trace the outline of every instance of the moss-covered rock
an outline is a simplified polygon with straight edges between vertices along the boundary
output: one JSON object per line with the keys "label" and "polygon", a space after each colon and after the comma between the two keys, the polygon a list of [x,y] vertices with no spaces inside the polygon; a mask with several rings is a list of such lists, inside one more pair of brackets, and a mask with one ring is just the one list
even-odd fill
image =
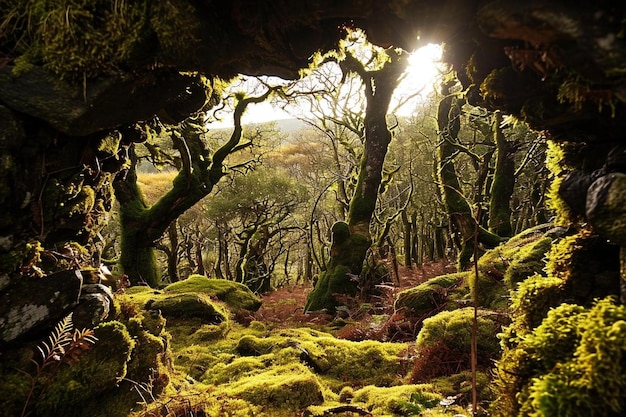
{"label": "moss-covered rock", "polygon": [[311,405],[323,403],[324,399],[321,386],[315,375],[303,365],[295,364],[276,367],[259,373],[247,378],[243,378],[229,384],[226,389],[229,395],[238,396],[256,405],[268,405],[274,408],[285,408],[295,411]]}
{"label": "moss-covered rock", "polygon": [[226,303],[233,312],[238,312],[243,310],[252,311],[257,311],[262,305],[261,299],[257,296],[244,285],[240,283],[232,281],[220,279],[210,279],[203,275],[193,274],[184,280],[173,283],[164,288],[163,292],[170,293],[175,293],[194,292],[203,293],[216,298]]}
{"label": "moss-covered rock", "polygon": [[[416,359],[412,377],[413,382],[422,382],[431,378],[456,373],[460,370],[467,370],[471,368],[471,348],[474,308],[464,308],[456,310],[442,312],[425,320],[416,340]],[[479,310],[477,318],[477,355],[479,367],[488,368],[494,359],[500,356],[500,345],[497,336],[502,324],[496,312],[485,310]],[[455,368],[457,372],[450,372]]]}
{"label": "moss-covered rock", "polygon": [[163,295],[158,298],[149,300],[145,307],[147,309],[160,311],[165,317],[182,318],[201,318],[204,322],[216,324],[227,320],[228,315],[223,308],[212,302],[210,298],[202,294],[182,293],[183,294]]}
{"label": "moss-covered rock", "polygon": [[512,258],[509,266],[504,274],[504,281],[509,289],[514,289],[518,283],[533,275],[538,274],[545,276],[545,271],[546,253],[550,250],[553,240],[549,237],[542,237],[542,238],[519,249]]}
{"label": "moss-covered rock", "polygon": [[108,322],[97,327],[94,331],[94,336],[98,339],[91,348],[86,346],[86,350],[80,354],[75,363],[59,366],[55,373],[47,376],[48,380],[35,400],[34,407],[37,415],[46,416],[81,416],[87,409],[90,415],[103,416],[114,413],[128,412],[134,404],[130,401],[123,404],[115,404],[122,407],[118,410],[114,404],[100,404],[100,398],[115,392],[119,394],[119,384],[127,375],[127,366],[131,359],[131,353],[135,347],[135,343],[124,325],[119,322]]}
{"label": "moss-covered rock", "polygon": [[454,293],[458,296],[457,290],[467,278],[470,272],[461,272],[457,273],[448,274],[433,278],[415,287],[401,291],[396,297],[394,304],[394,309],[396,312],[403,311],[408,315],[419,318],[424,318],[434,313],[443,309],[454,309],[458,305],[452,301],[450,295]]}
{"label": "moss-covered rock", "polygon": [[345,383],[362,384],[392,385],[399,382],[398,375],[402,373],[400,355],[409,347],[404,343],[388,344],[370,340],[358,342],[337,339],[326,333],[304,329],[294,329],[286,331],[276,331],[264,337],[245,336],[240,339],[237,348],[238,354],[256,356],[265,361],[284,363],[288,361],[298,361],[307,365],[317,373],[326,378],[345,381]]}
{"label": "moss-covered rock", "polygon": [[589,309],[577,305],[563,304],[550,311],[544,321],[536,329],[518,336],[509,330],[503,337],[503,342],[509,345],[499,363],[497,375],[498,397],[492,408],[497,416],[522,415],[618,416],[626,411],[626,376],[624,358],[626,354],[626,309],[609,298],[599,301]]}

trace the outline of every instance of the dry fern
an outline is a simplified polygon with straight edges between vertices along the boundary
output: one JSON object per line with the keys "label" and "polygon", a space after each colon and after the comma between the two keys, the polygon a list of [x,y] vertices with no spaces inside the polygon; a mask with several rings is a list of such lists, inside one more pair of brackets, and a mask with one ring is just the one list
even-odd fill
{"label": "dry fern", "polygon": [[[97,340],[92,329],[82,329],[84,330],[73,329],[72,314],[70,313],[57,324],[46,340],[42,341],[36,348],[41,357],[40,361],[32,359],[32,361],[35,365],[35,371],[34,375],[27,374],[31,380],[31,387],[25,402],[22,413],[22,417],[26,416],[28,407],[38,385],[45,388],[57,367],[63,362],[71,366],[77,362],[82,354],[92,346]],[[46,375],[43,371],[55,364],[53,370]]]}

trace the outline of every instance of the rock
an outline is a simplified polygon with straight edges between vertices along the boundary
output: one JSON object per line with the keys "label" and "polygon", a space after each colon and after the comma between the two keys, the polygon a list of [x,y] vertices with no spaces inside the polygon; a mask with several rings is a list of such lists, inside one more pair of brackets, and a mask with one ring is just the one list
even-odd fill
{"label": "rock", "polygon": [[170,293],[175,293],[194,292],[203,293],[211,297],[214,297],[227,304],[228,308],[232,311],[236,313],[244,311],[256,311],[261,307],[262,301],[245,285],[237,282],[221,279],[210,279],[203,275],[195,274],[191,274],[187,279],[173,283],[164,288],[163,292]]}
{"label": "rock", "polygon": [[85,284],[82,288],[78,306],[74,309],[73,320],[75,328],[79,329],[88,328],[93,328],[110,317],[114,311],[114,297],[110,290],[107,286],[100,284]]}
{"label": "rock", "polygon": [[588,221],[596,231],[613,243],[622,246],[626,246],[626,174],[620,173],[611,173],[599,178],[591,184],[588,190],[586,202],[586,213]]}
{"label": "rock", "polygon": [[34,66],[18,76],[14,75],[12,65],[0,69],[0,100],[12,109],[46,121],[52,126],[62,132],[74,136],[82,136],[141,120],[149,119],[164,108],[170,113],[192,113],[200,108],[205,103],[206,97],[204,90],[198,88],[197,76],[184,75],[167,70],[156,70],[142,77],[126,76],[110,77],[91,80],[86,84],[65,81],[41,68]]}
{"label": "rock", "polygon": [[197,318],[201,319],[203,323],[218,324],[227,320],[227,313],[211,301],[209,297],[203,294],[187,293],[170,295],[157,296],[146,304],[145,308],[149,310],[155,310],[160,311],[165,318],[182,318],[184,319]]}
{"label": "rock", "polygon": [[65,316],[78,304],[82,285],[82,277],[79,271],[73,270],[68,270],[52,274],[42,278],[24,278],[16,281],[10,286],[4,290],[0,297],[0,344],[12,342],[17,340],[28,334],[54,326],[59,320]]}

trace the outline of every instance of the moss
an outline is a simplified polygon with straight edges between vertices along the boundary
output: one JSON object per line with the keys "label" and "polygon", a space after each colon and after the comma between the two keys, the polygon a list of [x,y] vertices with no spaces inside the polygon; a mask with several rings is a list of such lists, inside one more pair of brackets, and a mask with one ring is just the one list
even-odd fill
{"label": "moss", "polygon": [[171,284],[164,288],[164,292],[176,293],[187,292],[194,292],[203,293],[216,298],[226,303],[232,311],[237,312],[244,310],[251,311],[257,311],[262,304],[261,300],[244,285],[236,282],[220,279],[210,279],[202,275],[194,274],[184,280]]}
{"label": "moss", "polygon": [[324,401],[321,385],[313,373],[303,365],[295,364],[281,366],[262,372],[248,378],[243,378],[229,384],[227,388],[229,395],[239,396],[253,404],[262,405],[270,405],[274,408],[286,408],[295,411]]}
{"label": "moss", "polygon": [[401,291],[396,297],[394,304],[395,311],[402,311],[414,317],[425,317],[443,308],[448,309],[453,309],[457,306],[450,298],[451,294],[459,295],[456,291],[468,277],[469,272],[461,272],[444,275],[430,279],[424,283],[412,288]]}
{"label": "moss", "polygon": [[205,373],[201,379],[204,383],[217,385],[226,384],[238,379],[246,377],[264,370],[267,368],[267,364],[263,359],[255,357],[245,356],[246,357],[237,358],[229,363],[218,363],[211,368],[210,372]]}
{"label": "moss", "polygon": [[[472,400],[472,375],[471,371],[467,370],[462,372],[448,376],[433,379],[431,383],[434,389],[444,397],[458,397],[456,403],[464,406],[470,404]],[[477,371],[476,376],[477,396],[479,404],[486,405],[490,403],[495,398],[495,394],[493,390],[490,375],[485,372]]]}
{"label": "moss", "polygon": [[147,309],[156,310],[160,310],[165,317],[184,318],[201,318],[204,322],[217,324],[227,320],[228,315],[223,308],[212,302],[210,298],[202,294],[182,293],[183,294],[166,295],[156,298],[151,299],[146,306]]}
{"label": "moss", "polygon": [[240,339],[237,345],[237,352],[242,355],[261,356],[272,362],[285,363],[293,361],[299,361],[309,366],[319,374],[324,376],[325,381],[331,384],[336,384],[331,380],[340,380],[346,383],[363,384],[391,385],[399,382],[398,375],[401,371],[401,365],[399,357],[407,348],[407,344],[387,344],[375,341],[353,342],[334,338],[330,334],[304,329],[293,329],[286,331],[276,331],[265,337],[245,336]]}
{"label": "moss", "polygon": [[626,366],[624,341],[626,337],[626,307],[615,304],[613,299],[605,298],[588,309],[575,305],[564,304],[551,311],[541,325],[522,337],[514,339],[511,348],[506,351],[498,366],[497,382],[499,397],[492,408],[500,415],[621,416],[626,409]]}
{"label": "moss", "polygon": [[568,145],[552,141],[548,141],[546,166],[550,171],[552,180],[546,196],[546,206],[554,213],[555,217],[554,223],[558,225],[568,225],[576,222],[579,218],[564,201],[559,194],[559,190],[565,174],[568,170],[576,168],[572,161],[578,159],[569,155],[576,153]]}
{"label": "moss", "polygon": [[442,397],[438,394],[433,392],[432,386],[428,385],[413,385],[409,384],[395,387],[387,387],[367,386],[355,391],[352,403],[371,412],[374,416],[412,415],[408,413],[409,408],[409,404],[413,405],[413,409],[418,408],[417,405],[420,404],[420,412],[427,408],[433,408],[437,406]]}
{"label": "moss", "polygon": [[516,291],[512,292],[511,299],[511,309],[516,316],[516,321],[526,329],[532,329],[539,325],[549,310],[557,305],[562,298],[563,288],[563,280],[558,278],[535,275],[520,283]]}
{"label": "moss", "polygon": [[506,284],[509,289],[514,289],[518,283],[535,274],[545,275],[546,253],[549,251],[552,245],[552,239],[548,237],[544,237],[539,240],[523,247],[514,255],[509,266],[504,275],[504,279]]}
{"label": "moss", "polygon": [[[465,308],[457,310],[442,312],[425,320],[416,340],[416,346],[417,359],[412,377],[414,381],[419,381],[431,376],[442,376],[451,368],[444,366],[437,370],[440,365],[433,360],[440,355],[439,349],[445,353],[448,363],[452,363],[457,370],[465,370],[470,369],[470,358],[472,334],[472,325],[474,314],[474,308]],[[500,356],[500,345],[497,336],[502,324],[496,320],[498,316],[487,310],[480,310],[478,314],[477,327],[477,343],[478,365],[484,368],[489,367],[494,359]]]}
{"label": "moss", "polygon": [[331,314],[335,312],[336,307],[341,304],[334,295],[337,294],[356,295],[358,288],[358,279],[351,278],[351,273],[349,268],[345,266],[338,266],[333,269],[330,269],[321,273],[317,283],[309,295],[305,307],[305,311],[325,311]]}
{"label": "moss", "polygon": [[[119,383],[127,376],[127,365],[130,360],[135,344],[125,326],[119,322],[107,322],[95,328],[94,333],[98,340],[92,347],[81,354],[77,363],[70,366],[59,367],[51,379],[48,386],[35,403],[36,414],[42,416],[80,416],[86,413],[97,416],[112,415],[112,404],[100,403],[101,396],[113,392],[117,392]],[[131,402],[123,405],[122,410],[128,411],[135,404]],[[121,413],[119,409],[114,413]]]}

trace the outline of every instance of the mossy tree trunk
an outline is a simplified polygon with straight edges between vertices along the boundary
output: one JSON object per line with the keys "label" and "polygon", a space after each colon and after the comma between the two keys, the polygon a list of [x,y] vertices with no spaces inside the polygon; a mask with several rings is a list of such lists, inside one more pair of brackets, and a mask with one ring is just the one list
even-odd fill
{"label": "mossy tree trunk", "polygon": [[144,283],[150,286],[157,286],[160,280],[154,250],[156,241],[163,235],[170,224],[186,211],[210,193],[214,186],[224,175],[224,161],[226,157],[237,150],[242,136],[241,118],[248,104],[263,102],[273,90],[269,90],[259,97],[250,97],[239,100],[234,111],[234,129],[229,140],[211,155],[201,138],[201,130],[188,124],[183,124],[182,134],[172,133],[172,139],[179,149],[183,160],[183,168],[173,180],[171,189],[149,208],[145,202],[138,186],[134,166],[127,171],[118,174],[114,183],[115,193],[120,205],[120,210],[122,241],[122,253],[120,257],[120,264],[123,271],[129,278],[132,285]]}
{"label": "mossy tree trunk", "polygon": [[370,223],[375,209],[382,177],[383,166],[388,147],[392,137],[391,132],[387,129],[386,117],[391,97],[401,74],[406,66],[406,61],[400,52],[387,50],[391,59],[381,69],[368,71],[355,57],[348,53],[341,65],[344,72],[354,72],[362,78],[365,87],[366,107],[364,122],[365,126],[365,145],[360,164],[358,178],[354,193],[350,202],[347,221],[336,223],[332,229],[332,245],[327,269],[321,273],[316,286],[309,296],[305,310],[320,310],[325,309],[329,312],[334,312],[339,302],[334,294],[354,296],[359,288],[359,278],[368,249],[371,247]]}
{"label": "mossy tree trunk", "polygon": [[457,137],[460,130],[460,104],[455,94],[450,91],[455,82],[445,81],[442,86],[442,92],[445,97],[441,100],[438,110],[438,125],[441,137],[436,156],[437,176],[445,208],[455,232],[459,234],[461,249],[458,260],[458,266],[461,270],[466,268],[474,252],[475,247],[474,242],[476,234],[477,241],[488,247],[496,247],[503,239],[479,226],[472,214],[472,210],[461,189],[454,162],[454,157],[457,152]]}
{"label": "mossy tree trunk", "polygon": [[510,201],[514,191],[515,179],[515,147],[511,142],[507,141],[501,127],[501,123],[502,117],[500,111],[496,111],[493,116],[492,132],[495,139],[497,152],[495,170],[490,192],[489,222],[488,223],[489,231],[498,235],[509,237],[513,235],[513,231],[511,223],[511,214]]}

